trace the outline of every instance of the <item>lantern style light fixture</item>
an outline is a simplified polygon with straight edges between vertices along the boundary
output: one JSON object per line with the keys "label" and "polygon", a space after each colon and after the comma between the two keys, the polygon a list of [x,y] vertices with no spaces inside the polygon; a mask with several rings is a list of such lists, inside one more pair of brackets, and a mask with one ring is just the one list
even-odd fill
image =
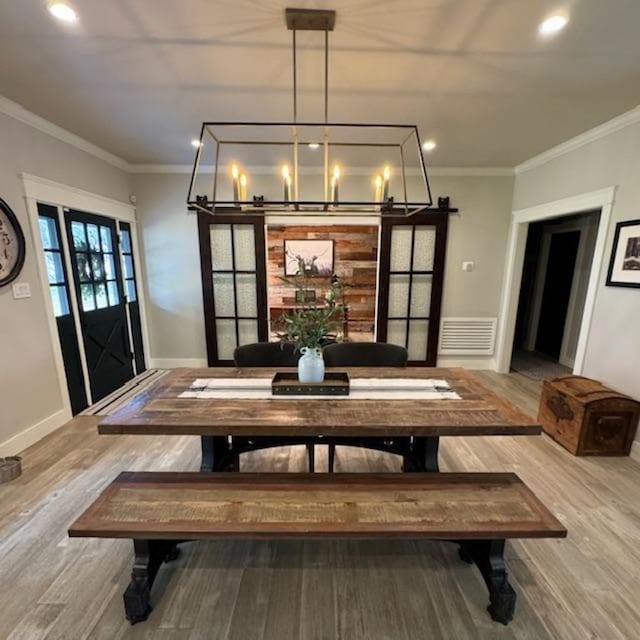
{"label": "lantern style light fixture", "polygon": [[[335,123],[329,121],[328,111],[329,57],[329,34],[335,28],[336,12],[331,10],[285,9],[286,27],[293,32],[293,120],[289,122],[204,122],[200,136],[194,143],[196,154],[187,201],[190,210],[229,214],[281,214],[409,216],[430,209],[433,203],[418,129],[416,125],[395,124]],[[297,36],[298,31],[316,31],[324,34],[324,122],[301,122],[298,117]]]}

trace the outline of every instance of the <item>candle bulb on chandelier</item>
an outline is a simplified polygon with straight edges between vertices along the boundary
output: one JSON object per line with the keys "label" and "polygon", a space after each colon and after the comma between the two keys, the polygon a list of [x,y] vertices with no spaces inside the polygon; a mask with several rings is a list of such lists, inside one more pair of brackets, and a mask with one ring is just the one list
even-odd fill
{"label": "candle bulb on chandelier", "polygon": [[284,202],[288,204],[291,199],[291,179],[289,167],[288,165],[284,165],[282,169],[283,184],[284,192]]}
{"label": "candle bulb on chandelier", "polygon": [[380,203],[382,193],[382,189],[383,179],[381,175],[377,175],[375,179],[375,191],[374,202],[376,203]]}
{"label": "candle bulb on chandelier", "polygon": [[338,165],[335,165],[333,169],[333,174],[331,182],[331,202],[335,205],[337,205],[339,201],[339,187],[340,169]]}
{"label": "candle bulb on chandelier", "polygon": [[237,165],[233,164],[231,168],[233,187],[233,199],[234,203],[238,202],[240,197],[239,190],[239,170]]}
{"label": "candle bulb on chandelier", "polygon": [[247,179],[246,174],[242,174],[240,177],[240,197],[241,201],[246,202],[247,198]]}
{"label": "candle bulb on chandelier", "polygon": [[390,170],[389,166],[385,166],[383,172],[382,203],[386,203],[388,199],[390,178]]}

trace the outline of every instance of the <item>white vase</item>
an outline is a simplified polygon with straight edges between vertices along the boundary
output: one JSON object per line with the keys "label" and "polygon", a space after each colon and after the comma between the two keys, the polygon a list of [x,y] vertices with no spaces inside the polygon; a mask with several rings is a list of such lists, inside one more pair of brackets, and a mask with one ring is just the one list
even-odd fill
{"label": "white vase", "polygon": [[298,362],[298,378],[301,383],[320,383],[324,380],[325,368],[321,350],[317,348],[302,347],[301,350],[302,355]]}

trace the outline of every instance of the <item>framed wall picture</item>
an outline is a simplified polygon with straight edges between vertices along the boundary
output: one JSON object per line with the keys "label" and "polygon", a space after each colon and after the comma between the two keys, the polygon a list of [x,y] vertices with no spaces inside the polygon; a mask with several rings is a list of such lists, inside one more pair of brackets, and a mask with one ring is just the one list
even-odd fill
{"label": "framed wall picture", "polygon": [[334,271],[334,240],[284,240],[285,276],[324,277],[330,277]]}
{"label": "framed wall picture", "polygon": [[631,287],[640,288],[640,220],[634,220],[617,223],[606,285],[608,286]]}

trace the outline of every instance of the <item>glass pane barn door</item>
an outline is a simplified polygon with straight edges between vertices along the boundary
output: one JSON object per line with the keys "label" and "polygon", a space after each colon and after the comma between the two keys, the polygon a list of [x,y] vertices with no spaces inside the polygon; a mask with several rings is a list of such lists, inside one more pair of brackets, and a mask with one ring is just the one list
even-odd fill
{"label": "glass pane barn door", "polygon": [[436,365],[447,229],[447,218],[445,213],[417,214],[408,219],[383,220],[382,227],[378,314],[378,340],[402,346],[408,350],[410,363],[431,366]]}
{"label": "glass pane barn door", "polygon": [[205,323],[207,341],[208,361],[210,366],[229,364],[233,359],[234,350],[237,346],[268,340],[266,289],[264,220],[260,218],[231,216],[227,217],[198,214]]}

